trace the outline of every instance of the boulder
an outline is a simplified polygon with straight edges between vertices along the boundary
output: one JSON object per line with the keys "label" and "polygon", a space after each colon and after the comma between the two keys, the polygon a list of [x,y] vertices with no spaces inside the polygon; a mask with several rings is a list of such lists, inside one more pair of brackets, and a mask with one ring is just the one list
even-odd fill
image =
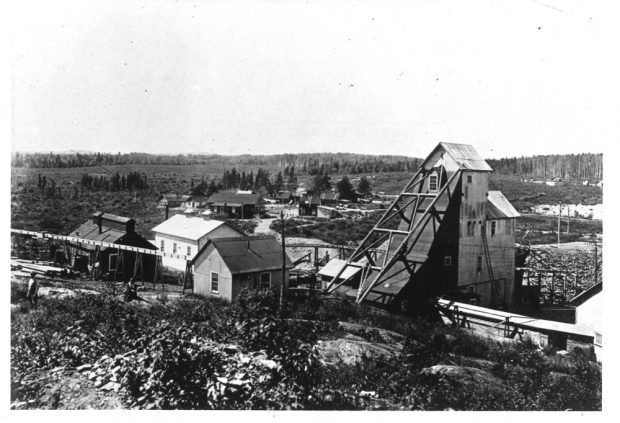
{"label": "boulder", "polygon": [[396,346],[388,344],[378,343],[373,343],[361,340],[344,338],[346,339],[324,340],[317,345],[317,351],[322,362],[328,365],[334,365],[341,362],[348,365],[354,365],[361,362],[366,357],[372,358],[393,359],[397,358],[402,349],[402,346]]}

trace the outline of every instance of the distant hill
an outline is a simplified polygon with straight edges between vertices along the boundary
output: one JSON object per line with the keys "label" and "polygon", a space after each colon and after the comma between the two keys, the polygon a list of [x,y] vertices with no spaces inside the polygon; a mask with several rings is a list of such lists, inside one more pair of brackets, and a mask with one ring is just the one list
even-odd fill
{"label": "distant hill", "polygon": [[[423,159],[396,155],[370,155],[350,153],[313,153],[266,155],[238,155],[234,156],[198,154],[158,155],[143,153],[114,154],[87,152],[39,153],[23,153],[17,152],[12,154],[12,167],[47,168],[89,167],[111,165],[215,165],[226,168],[244,165],[249,166],[262,166],[268,168],[294,168],[297,175],[305,174],[312,175],[325,172],[332,174],[369,174],[387,172],[414,172]],[[556,176],[569,179],[603,179],[603,154],[584,153],[564,155],[545,155],[496,159],[486,160],[496,173],[501,174],[545,178]]]}

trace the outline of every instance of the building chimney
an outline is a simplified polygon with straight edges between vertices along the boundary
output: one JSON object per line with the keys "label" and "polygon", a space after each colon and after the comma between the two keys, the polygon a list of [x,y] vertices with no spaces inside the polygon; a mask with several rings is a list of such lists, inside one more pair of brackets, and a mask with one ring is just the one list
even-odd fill
{"label": "building chimney", "polygon": [[97,217],[98,233],[101,234],[102,232],[102,214],[101,214],[98,216]]}
{"label": "building chimney", "polygon": [[169,214],[169,208],[168,204],[166,204],[165,209],[165,220],[168,220]]}
{"label": "building chimney", "polygon": [[133,219],[129,219],[126,224],[125,227],[126,234],[127,233],[131,233],[135,232],[135,220]]}

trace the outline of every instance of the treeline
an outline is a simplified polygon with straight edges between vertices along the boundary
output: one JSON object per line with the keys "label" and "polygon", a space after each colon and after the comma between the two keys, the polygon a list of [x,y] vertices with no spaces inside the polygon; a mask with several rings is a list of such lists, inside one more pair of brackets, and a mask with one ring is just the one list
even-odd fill
{"label": "treeline", "polygon": [[112,165],[146,165],[150,164],[161,165],[205,165],[216,164],[228,168],[242,165],[261,166],[269,168],[295,168],[301,174],[308,174],[313,175],[327,173],[351,174],[389,172],[410,172],[415,170],[420,163],[420,159],[402,156],[384,155],[377,156],[347,153],[317,153],[266,155],[246,155],[232,156],[191,154],[183,155],[156,155],[144,153],[113,154],[103,153],[21,153],[17,152],[12,155],[12,167],[52,168],[90,167]]}
{"label": "treeline", "polygon": [[258,169],[256,174],[251,170],[248,174],[244,171],[239,172],[234,167],[230,170],[225,170],[220,183],[221,189],[227,190],[231,189],[250,190],[257,192],[264,191],[271,195],[287,188],[296,187],[297,179],[294,166],[290,167],[286,166],[284,172],[278,172],[273,176],[266,170],[262,168]]}
{"label": "treeline", "polygon": [[488,164],[492,167],[495,172],[501,174],[530,176],[544,178],[558,177],[568,179],[586,179],[597,180],[603,178],[603,154],[598,154],[585,153],[581,154],[557,155],[544,155],[527,157],[495,159],[491,159],[487,160]]}
{"label": "treeline", "polygon": [[[349,174],[349,175],[388,172],[415,172],[423,159],[392,155],[368,155],[349,153],[316,153],[265,155],[246,155],[230,156],[197,154],[175,155],[156,155],[144,153],[113,154],[105,153],[17,153],[12,154],[12,167],[55,168],[90,167],[112,165],[217,165],[228,169],[241,166],[259,166],[267,168],[292,169],[300,175]],[[579,179],[602,179],[603,165],[602,154],[583,153],[564,155],[543,155],[497,159],[487,159],[488,163],[496,173],[514,175],[527,175],[535,177],[557,177]],[[240,175],[238,182],[230,182],[241,184]]]}
{"label": "treeline", "polygon": [[117,191],[134,190],[143,190],[148,188],[147,179],[146,174],[142,174],[139,172],[131,172],[126,175],[125,174],[121,175],[117,172],[113,175],[97,175],[83,174],[81,180],[81,186],[93,190]]}

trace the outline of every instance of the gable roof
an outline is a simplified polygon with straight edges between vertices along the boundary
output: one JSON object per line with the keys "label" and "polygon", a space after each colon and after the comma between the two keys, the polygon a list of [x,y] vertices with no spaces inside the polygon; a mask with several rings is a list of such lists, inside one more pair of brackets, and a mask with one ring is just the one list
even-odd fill
{"label": "gable roof", "polygon": [[422,164],[423,167],[428,160],[432,158],[439,149],[445,151],[462,170],[481,171],[492,171],[492,169],[482,157],[477,152],[472,145],[466,144],[446,143],[440,142]]}
{"label": "gable roof", "polygon": [[487,213],[489,218],[494,219],[501,219],[516,218],[521,216],[512,205],[500,191],[488,191],[487,204]]}
{"label": "gable roof", "polygon": [[206,202],[208,199],[208,197],[200,195],[192,195],[186,200],[184,201],[188,202],[186,201],[197,202]]}
{"label": "gable roof", "polygon": [[280,193],[276,194],[274,198],[279,199],[283,199],[287,200],[291,198],[292,196],[292,195],[291,191],[283,191]]}
{"label": "gable roof", "polygon": [[[98,224],[88,221],[81,225],[68,235],[72,237],[87,239],[92,241],[96,241],[136,246],[141,248],[156,249],[156,247],[139,235],[134,232],[128,233],[122,230],[105,226],[102,225],[102,231],[100,234]],[[88,250],[95,250],[95,245],[84,244],[80,247]]]}
{"label": "gable roof", "polygon": [[302,203],[307,203],[310,205],[320,205],[321,201],[319,196],[302,196],[299,201],[301,206]]}
{"label": "gable roof", "polygon": [[335,192],[324,192],[320,194],[320,199],[323,200],[338,200],[340,196],[340,194]]}
{"label": "gable roof", "polygon": [[231,206],[240,206],[244,204],[252,204],[257,205],[264,204],[264,200],[261,194],[242,194],[227,192],[218,192],[210,196],[208,200],[208,204],[225,204]]}
{"label": "gable roof", "polygon": [[[210,239],[192,261],[193,265],[209,245],[213,245],[226,264],[232,274],[247,273],[277,269],[281,269],[282,265],[282,253],[281,246],[276,240],[274,236],[239,236],[241,237],[228,238]],[[287,269],[295,267],[287,254],[285,258]]]}
{"label": "gable roof", "polygon": [[75,230],[68,235],[72,237],[87,239],[95,241],[99,241],[111,243],[115,243],[116,242],[125,235],[125,231],[118,229],[102,226],[102,231],[100,234],[98,225],[89,221],[81,225]]}
{"label": "gable roof", "polygon": [[223,225],[225,225],[224,222],[216,220],[208,220],[198,217],[192,217],[181,214],[176,214],[160,224],[152,228],[152,232],[171,235],[196,241]]}

